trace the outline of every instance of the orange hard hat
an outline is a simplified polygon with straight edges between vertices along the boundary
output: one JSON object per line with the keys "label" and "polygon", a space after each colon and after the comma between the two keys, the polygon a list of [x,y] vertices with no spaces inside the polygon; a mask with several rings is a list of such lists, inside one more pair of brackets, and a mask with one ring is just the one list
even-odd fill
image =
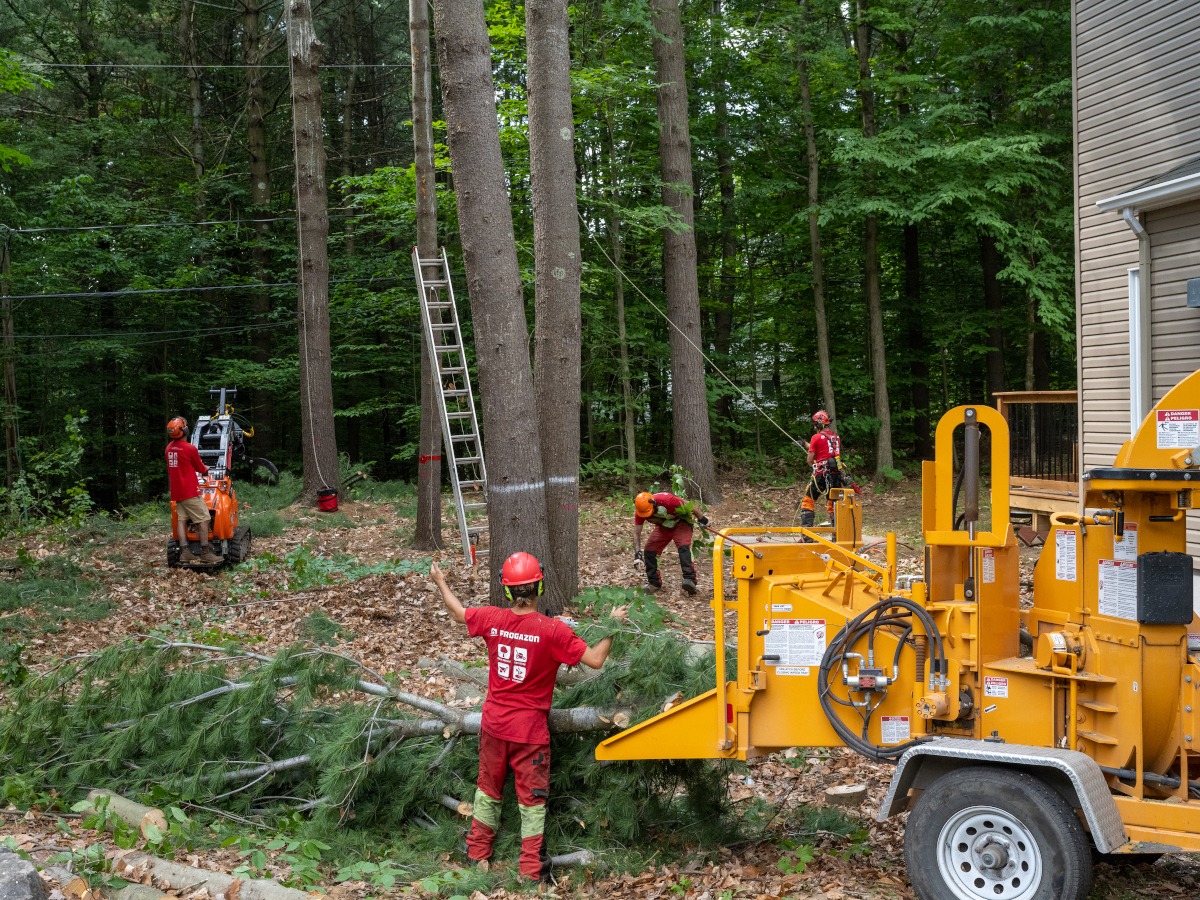
{"label": "orange hard hat", "polygon": [[166,428],[168,436],[172,439],[179,439],[184,437],[187,430],[188,424],[185,418],[178,416],[173,418],[167,423]]}
{"label": "orange hard hat", "polygon": [[818,410],[812,417],[813,422],[823,427],[830,424],[832,420],[828,413],[824,410]]}
{"label": "orange hard hat", "polygon": [[534,583],[543,580],[543,573],[536,557],[526,552],[516,552],[509,556],[502,566],[501,573],[501,583],[506,586],[515,586]]}
{"label": "orange hard hat", "polygon": [[636,515],[640,518],[648,518],[653,515],[656,506],[653,495],[644,491],[637,494],[634,501]]}

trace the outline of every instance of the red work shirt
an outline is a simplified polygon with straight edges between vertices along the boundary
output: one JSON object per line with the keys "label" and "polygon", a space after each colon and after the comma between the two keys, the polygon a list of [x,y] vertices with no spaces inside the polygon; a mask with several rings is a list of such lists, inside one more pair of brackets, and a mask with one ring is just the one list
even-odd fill
{"label": "red work shirt", "polygon": [[651,516],[641,519],[635,515],[635,521],[650,521],[668,528],[672,528],[680,522],[685,521],[686,517],[673,515],[686,501],[669,492],[661,492],[653,495],[655,509]]}
{"label": "red work shirt", "polygon": [[520,615],[507,607],[485,606],[468,608],[464,612],[470,635],[484,638],[487,646],[489,665],[488,693],[482,709],[482,729],[494,737],[521,743],[544,744],[550,742],[547,720],[559,665],[578,665],[588,646],[566,623],[535,612]]}
{"label": "red work shirt", "polygon": [[201,495],[196,474],[207,474],[208,470],[202,461],[196,448],[187,441],[181,438],[170,442],[165,449],[165,455],[170,485],[170,500],[175,501],[184,500]]}
{"label": "red work shirt", "polygon": [[814,455],[813,464],[814,470],[821,471],[829,468],[834,465],[833,461],[840,455],[840,437],[829,428],[824,428],[813,436],[809,444],[809,449]]}

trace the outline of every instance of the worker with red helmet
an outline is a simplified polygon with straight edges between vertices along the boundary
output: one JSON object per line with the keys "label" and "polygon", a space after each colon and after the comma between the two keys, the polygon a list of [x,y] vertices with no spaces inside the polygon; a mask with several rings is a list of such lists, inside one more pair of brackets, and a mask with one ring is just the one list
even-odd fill
{"label": "worker with red helmet", "polygon": [[[210,517],[208,507],[201,497],[197,475],[207,475],[208,469],[201,459],[197,450],[186,438],[188,424],[185,418],[177,416],[168,421],[166,428],[169,442],[165,449],[165,455],[169,481],[170,499],[176,513],[176,530],[180,548],[180,564],[216,565],[223,562],[223,557],[213,552],[209,545],[209,531]],[[192,553],[187,534],[187,524],[189,520],[195,525],[200,544],[200,554]]]}
{"label": "worker with red helmet", "polygon": [[[697,593],[697,581],[691,550],[694,523],[707,526],[709,520],[697,504],[683,499],[669,492],[652,493],[644,491],[637,494],[634,500],[635,512],[634,522],[636,547],[635,560],[643,562],[649,591],[653,593],[661,589],[663,583],[658,567],[658,555],[673,541],[677,547],[682,577],[682,589],[691,596]],[[642,549],[643,525],[649,521],[656,526]]]}
{"label": "worker with red helmet", "polygon": [[831,418],[825,410],[819,410],[811,416],[817,431],[808,443],[807,462],[812,468],[812,475],[801,505],[801,527],[810,528],[814,525],[816,501],[821,495],[825,496],[829,520],[833,522],[835,505],[828,491],[845,485],[840,463],[840,438],[834,431]]}
{"label": "worker with red helmet", "polygon": [[[469,859],[485,864],[490,860],[501,811],[504,784],[509,769],[513,770],[521,827],[520,874],[531,881],[549,881],[549,863],[543,835],[550,770],[548,714],[559,666],[583,664],[599,670],[611,652],[611,635],[589,647],[564,620],[545,616],[536,610],[545,583],[538,559],[529,553],[516,552],[502,566],[500,579],[512,607],[488,606],[465,608],[449,588],[439,566],[434,562],[429,573],[454,621],[466,625],[471,636],[483,638],[487,646],[489,670],[487,695],[483,705],[479,742],[479,767],[472,825],[466,841]],[[625,619],[626,606],[613,609],[612,618]]]}

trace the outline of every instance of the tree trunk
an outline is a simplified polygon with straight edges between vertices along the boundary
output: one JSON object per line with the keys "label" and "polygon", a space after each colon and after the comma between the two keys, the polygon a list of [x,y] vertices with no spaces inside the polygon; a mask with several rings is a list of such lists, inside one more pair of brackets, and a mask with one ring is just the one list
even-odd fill
{"label": "tree trunk", "polygon": [[[734,317],[734,303],[737,284],[737,224],[735,216],[735,181],[729,132],[728,85],[724,72],[724,56],[715,56],[719,60],[715,88],[716,144],[715,149],[720,197],[721,245],[720,274],[714,323],[714,350],[720,365],[728,373],[730,366],[730,355]],[[723,424],[728,440],[732,444],[734,407],[732,394],[725,391],[716,403],[717,420]],[[721,15],[721,0],[712,0],[713,19],[719,20]],[[713,47],[714,54],[720,54],[719,47]]]}
{"label": "tree trunk", "polygon": [[[417,248],[421,258],[431,258],[437,254],[437,209],[432,124],[432,106],[428,0],[410,0],[410,28],[412,63],[412,113],[414,140]],[[418,455],[417,513],[412,545],[414,549],[429,551],[442,548],[441,521],[442,436],[436,401],[433,370],[429,355],[428,341],[422,328],[422,350],[420,364],[420,391],[421,413]]]}
{"label": "tree trunk", "polygon": [[692,199],[689,195],[693,183],[683,33],[678,0],[652,0],[653,47],[657,76],[657,108],[660,125],[659,145],[662,180],[662,203],[674,212],[681,228],[663,230],[663,267],[670,331],[674,460],[688,471],[703,503],[716,505],[721,499],[713,460],[701,336],[696,247]]}
{"label": "tree trunk", "polygon": [[623,248],[616,182],[616,151],[613,101],[610,97],[605,102],[606,158],[609,200],[606,217],[609,247],[614,270],[614,298],[618,343],[619,371],[622,399],[624,444],[627,466],[627,489],[631,497],[638,489],[635,418],[632,394],[629,354],[626,325],[623,264]]}
{"label": "tree trunk", "polygon": [[990,403],[996,393],[1005,390],[1005,346],[1002,321],[1003,299],[1002,287],[997,276],[1002,265],[994,236],[985,234],[981,236],[980,248],[988,347],[986,359],[987,394]]}
{"label": "tree trunk", "polygon": [[[349,60],[347,67],[342,99],[341,172],[342,178],[349,178],[354,174],[353,157],[354,129],[359,57],[358,40],[357,0],[347,0],[344,27],[346,37]],[[346,257],[355,256],[355,220],[352,215],[344,219],[343,241]]]}
{"label": "tree trunk", "polygon": [[287,31],[291,66],[298,246],[298,301],[301,427],[304,497],[311,502],[322,488],[337,488],[339,484],[338,461],[333,410],[328,283],[328,218],[319,69],[323,48],[313,29],[312,10],[307,0],[289,0]]}
{"label": "tree trunk", "polygon": [[550,561],[545,486],[539,439],[539,420],[528,350],[529,339],[510,207],[500,145],[489,39],[481,0],[435,0],[434,23],[457,206],[475,338],[488,472],[488,504],[492,603],[505,603],[497,575],[504,560],[515,551],[531,552],[545,565]]}
{"label": "tree trunk", "polygon": [[530,166],[534,233],[536,321],[534,366],[551,554],[543,605],[557,611],[578,592],[578,574],[581,336],[580,282],[581,257],[570,77],[569,26],[567,0],[526,0]]}
{"label": "tree trunk", "polygon": [[[248,151],[250,202],[255,221],[251,254],[254,274],[258,283],[269,283],[268,262],[268,246],[271,226],[269,220],[272,197],[272,178],[267,153],[265,114],[265,95],[261,65],[264,52],[264,42],[260,24],[261,0],[242,0],[242,40],[245,66],[247,147]],[[270,364],[273,343],[269,327],[272,308],[271,296],[269,290],[260,288],[251,290],[251,309],[254,331],[252,358],[257,365],[265,367]],[[275,429],[273,407],[259,391],[251,391],[255,425],[255,448],[258,455],[269,455],[274,448]]]}
{"label": "tree trunk", "polygon": [[[878,218],[873,215],[866,217],[864,225],[864,285],[868,317],[868,342],[870,350],[870,365],[874,387],[874,406],[879,425],[876,441],[876,478],[894,466],[892,445],[890,405],[887,380],[886,345],[884,336],[878,248]],[[868,0],[857,0],[857,14],[855,34],[859,79],[857,89],[861,106],[863,134],[868,141],[875,137],[874,91],[871,82],[871,28],[867,21]],[[868,191],[873,190],[872,177],[867,172]]]}
{"label": "tree trunk", "polygon": [[203,209],[204,203],[204,190],[202,181],[205,173],[205,157],[203,139],[203,111],[201,73],[196,51],[194,24],[195,4],[190,0],[181,0],[179,28],[179,36],[188,86],[191,117],[191,142],[190,155],[197,184],[196,206]]}
{"label": "tree trunk", "polygon": [[19,472],[17,402],[15,371],[15,341],[12,302],[9,297],[10,239],[6,228],[0,248],[0,297],[2,297],[3,337],[4,424],[6,437],[6,486],[11,490]]}
{"label": "tree trunk", "polygon": [[[808,222],[812,262],[811,269],[818,362],[824,408],[833,420],[837,420],[835,395],[832,379],[831,354],[825,305],[825,282],[823,266],[823,251],[818,212],[819,208],[820,161],[816,143],[811,98],[811,83],[808,65],[808,54],[813,51],[811,36],[805,33],[798,57],[798,68],[808,167]],[[811,2],[805,0],[803,5],[805,30],[811,28]]]}
{"label": "tree trunk", "polygon": [[911,392],[914,414],[914,449],[916,458],[922,460],[932,458],[933,450],[930,416],[929,368],[923,326],[924,311],[921,304],[921,284],[919,231],[915,224],[908,223],[903,226],[904,291],[905,302],[904,306],[905,332],[908,346]]}

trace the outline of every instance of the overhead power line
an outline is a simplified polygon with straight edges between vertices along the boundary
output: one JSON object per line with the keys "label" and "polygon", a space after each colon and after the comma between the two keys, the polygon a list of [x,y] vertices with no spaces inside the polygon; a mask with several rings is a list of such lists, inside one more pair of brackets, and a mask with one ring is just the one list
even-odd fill
{"label": "overhead power line", "polygon": [[[69,299],[84,298],[102,298],[122,296],[170,294],[244,289],[250,290],[290,287],[298,287],[298,282],[288,281],[273,283],[253,283],[147,289],[125,289],[113,291],[102,291],[13,295],[6,295],[9,300]],[[406,279],[388,276],[375,278],[341,279],[329,280],[328,285],[387,283],[391,285],[399,283],[406,283]]]}
{"label": "overhead power line", "polygon": [[[26,228],[14,228],[0,224],[0,234],[28,234],[48,232],[83,232],[101,230],[149,229],[179,227],[200,227],[224,225],[272,223],[273,222],[295,221],[295,215],[261,218],[231,219],[194,222],[169,222],[121,224],[115,223],[81,226],[53,226]],[[337,219],[342,220],[368,218],[373,214],[364,213],[329,215],[331,220]]]}
{"label": "overhead power line", "polygon": [[[82,64],[78,63],[62,63],[25,60],[22,64],[29,67],[70,68],[100,68],[185,70],[197,68],[211,70],[256,68],[261,69],[289,69],[289,64],[261,64],[254,66],[246,64],[170,64],[124,63],[115,62]],[[364,64],[321,64],[319,70],[346,69],[410,69],[412,64],[362,63]]]}
{"label": "overhead power line", "polygon": [[202,335],[223,334],[294,326],[294,321],[251,325],[222,326],[216,327],[124,332],[56,333],[39,334],[35,333],[24,333],[12,335],[16,339],[49,339],[76,338],[80,339],[93,338],[144,337],[167,335]]}

